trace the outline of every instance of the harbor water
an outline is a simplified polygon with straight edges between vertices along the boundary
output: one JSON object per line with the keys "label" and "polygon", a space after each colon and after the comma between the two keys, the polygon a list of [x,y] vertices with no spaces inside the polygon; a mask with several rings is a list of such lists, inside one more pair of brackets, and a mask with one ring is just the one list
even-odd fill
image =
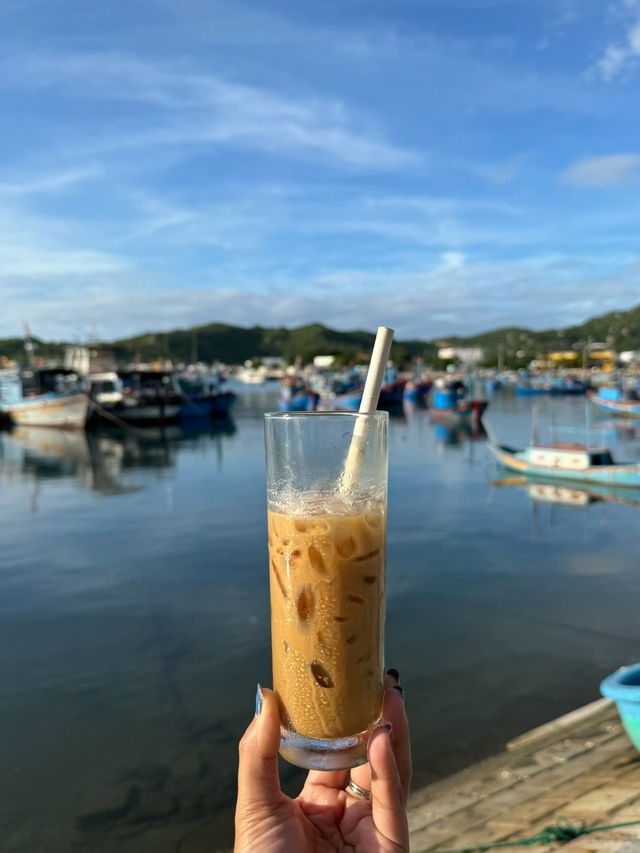
{"label": "harbor water", "polygon": [[[186,432],[179,427],[75,434],[30,428],[0,434],[0,834],[5,853],[193,853],[228,849],[232,845],[237,741],[252,715],[256,683],[270,684],[270,657],[263,429],[262,412],[277,408],[277,387],[240,392],[232,418]],[[534,488],[499,469],[486,448],[487,435],[433,424],[426,409],[406,408],[390,418],[390,444],[386,663],[400,670],[412,732],[416,786],[427,783],[499,750],[511,737],[598,697],[599,681],[619,666],[640,660],[639,494],[594,498],[578,489]],[[568,427],[584,438],[584,398],[519,398],[505,391],[492,397],[484,421],[498,440],[519,448],[531,440],[533,405],[538,409],[540,438],[569,438]],[[640,459],[640,426],[591,415],[592,440],[601,437],[619,461]],[[282,785],[292,793],[300,784],[301,770],[281,764]]]}

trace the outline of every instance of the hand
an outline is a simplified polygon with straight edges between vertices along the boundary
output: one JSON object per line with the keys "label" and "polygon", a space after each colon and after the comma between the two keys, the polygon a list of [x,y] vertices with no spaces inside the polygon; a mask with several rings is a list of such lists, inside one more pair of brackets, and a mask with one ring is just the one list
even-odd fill
{"label": "hand", "polygon": [[409,844],[406,803],[411,776],[411,763],[408,724],[395,670],[390,670],[385,679],[383,718],[392,724],[391,739],[387,728],[379,727],[371,735],[368,745],[368,763],[352,770],[351,778],[360,787],[371,791],[371,801],[366,801],[345,791],[350,771],[310,771],[300,795],[293,800],[283,794],[279,785],[277,758],[280,736],[280,724],[276,698],[271,690],[262,690],[262,707],[242,737],[239,747],[238,794],[235,820],[236,834],[234,853],[330,853],[334,851],[353,853],[409,853]]}

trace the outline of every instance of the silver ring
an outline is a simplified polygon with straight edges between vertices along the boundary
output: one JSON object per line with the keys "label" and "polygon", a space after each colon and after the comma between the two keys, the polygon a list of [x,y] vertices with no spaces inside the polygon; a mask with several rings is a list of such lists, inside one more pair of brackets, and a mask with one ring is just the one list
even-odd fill
{"label": "silver ring", "polygon": [[357,798],[366,801],[371,801],[371,792],[368,790],[363,788],[358,785],[352,780],[350,775],[345,789],[345,790],[352,795]]}

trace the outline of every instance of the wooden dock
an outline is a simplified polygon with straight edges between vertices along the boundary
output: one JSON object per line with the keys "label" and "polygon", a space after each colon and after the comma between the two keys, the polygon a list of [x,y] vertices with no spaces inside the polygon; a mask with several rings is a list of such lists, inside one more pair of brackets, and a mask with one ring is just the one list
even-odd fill
{"label": "wooden dock", "polygon": [[[409,801],[409,821],[412,853],[435,853],[530,838],[562,817],[575,825],[593,827],[640,820],[640,755],[625,734],[615,706],[610,700],[602,699],[529,732],[509,743],[503,753],[413,793]],[[522,847],[502,848],[542,853],[640,853],[640,824],[584,835],[567,842],[540,843]]]}

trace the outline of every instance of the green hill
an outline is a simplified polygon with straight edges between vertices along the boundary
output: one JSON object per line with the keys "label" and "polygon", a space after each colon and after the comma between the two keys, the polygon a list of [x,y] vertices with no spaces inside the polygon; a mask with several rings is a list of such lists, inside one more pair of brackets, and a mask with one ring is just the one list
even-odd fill
{"label": "green hill", "polygon": [[[147,361],[159,357],[169,357],[175,362],[190,362],[196,357],[205,362],[243,363],[246,359],[279,356],[292,363],[299,357],[306,364],[317,354],[333,354],[344,362],[367,359],[372,347],[374,334],[360,330],[343,332],[328,328],[318,323],[292,329],[255,327],[247,328],[215,323],[188,329],[181,329],[163,333],[152,333],[116,341],[113,347],[119,362],[137,358]],[[424,341],[411,341],[395,344],[394,355],[399,361],[419,354],[435,352],[435,346]]]}
{"label": "green hill", "polygon": [[[168,358],[175,363],[188,363],[198,359],[205,362],[242,363],[247,359],[280,356],[292,364],[297,357],[307,364],[317,354],[334,354],[340,363],[367,360],[375,337],[373,333],[360,330],[338,331],[317,323],[294,328],[239,327],[220,323],[213,323],[186,329],[178,329],[166,332],[151,332],[102,345],[113,351],[120,364],[134,360],[149,361]],[[588,341],[605,343],[618,351],[640,349],[640,305],[627,311],[617,311],[589,319],[585,323],[567,328],[533,331],[518,327],[506,327],[470,336],[448,336],[445,342],[453,346],[479,346],[484,348],[486,364],[495,364],[500,350],[505,364],[515,366],[526,363],[538,354],[560,349],[581,349]],[[418,356],[422,356],[427,364],[437,364],[437,347],[445,341],[411,339],[393,343],[392,358],[401,366],[410,363]],[[60,359],[64,353],[65,342],[47,342],[33,338],[37,355],[49,359]],[[0,356],[25,361],[24,341],[19,338],[0,340]]]}

